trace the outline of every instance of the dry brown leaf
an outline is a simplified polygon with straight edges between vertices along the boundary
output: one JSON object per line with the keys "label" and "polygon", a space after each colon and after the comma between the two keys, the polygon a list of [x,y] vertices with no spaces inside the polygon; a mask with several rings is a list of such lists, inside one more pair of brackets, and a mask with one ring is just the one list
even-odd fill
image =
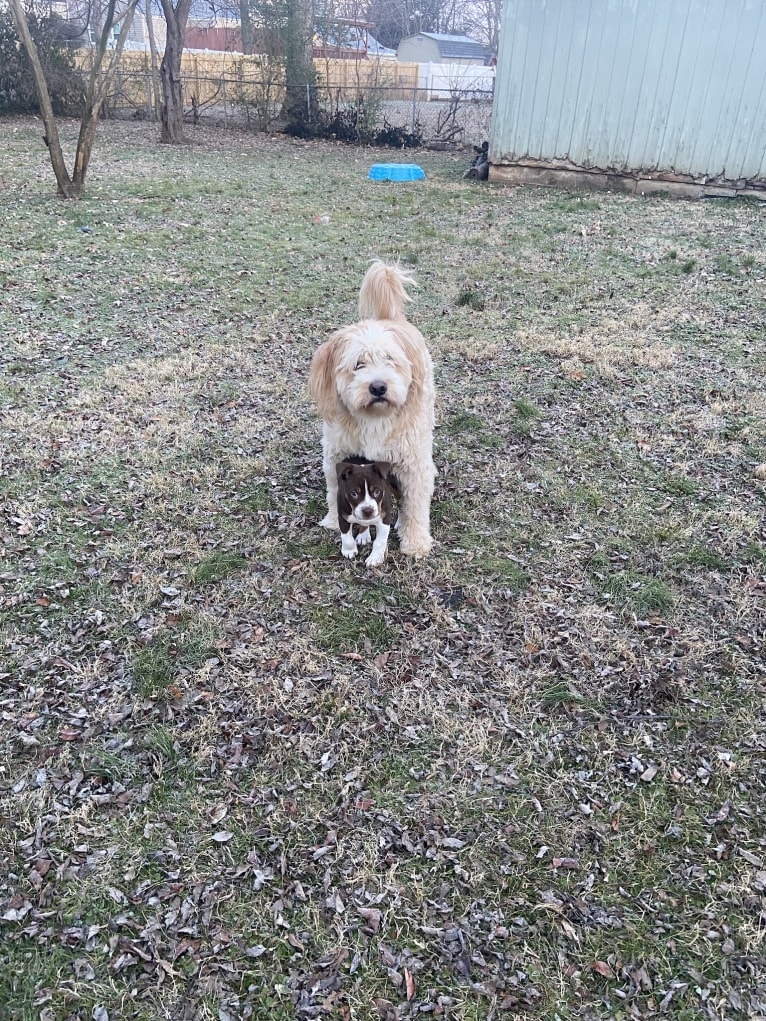
{"label": "dry brown leaf", "polygon": [[606,961],[595,960],[590,966],[591,970],[605,977],[610,978],[615,977],[615,973],[611,966]]}
{"label": "dry brown leaf", "polygon": [[394,1004],[390,1001],[384,998],[376,997],[374,1003],[381,1021],[397,1021],[397,1013]]}
{"label": "dry brown leaf", "polygon": [[366,924],[365,928],[376,934],[380,927],[382,915],[381,911],[377,908],[359,907],[356,912],[365,920]]}
{"label": "dry brown leaf", "polygon": [[416,981],[409,969],[405,968],[404,971],[406,995],[406,999],[410,1001],[413,999],[416,993]]}
{"label": "dry brown leaf", "polygon": [[567,857],[554,857],[551,861],[551,866],[554,868],[561,868],[575,870],[580,869],[581,866],[579,858]]}

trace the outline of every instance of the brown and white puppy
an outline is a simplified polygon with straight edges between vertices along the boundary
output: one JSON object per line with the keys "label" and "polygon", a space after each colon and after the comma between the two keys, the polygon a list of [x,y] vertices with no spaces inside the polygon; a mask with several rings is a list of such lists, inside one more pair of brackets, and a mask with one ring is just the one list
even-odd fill
{"label": "brown and white puppy", "polygon": [[[337,463],[336,470],[338,483],[337,506],[343,556],[350,559],[356,556],[358,546],[368,545],[371,540],[370,528],[375,527],[375,537],[370,554],[365,561],[367,567],[380,566],[385,559],[392,518],[392,498],[399,495],[396,481],[389,476],[390,465],[380,462],[347,461]],[[354,538],[354,525],[360,530]]]}
{"label": "brown and white puppy", "polygon": [[405,287],[415,281],[398,267],[377,261],[370,266],[362,282],[359,298],[360,321],[337,331],[314,353],[309,378],[309,385],[323,419],[323,465],[327,486],[328,512],[321,524],[326,528],[338,528],[336,464],[354,455],[376,462],[389,463],[401,489],[398,530],[402,552],[419,558],[431,550],[430,509],[435,473],[432,455],[434,419],[434,389],[432,361],[421,333],[405,318],[404,307],[409,298]]}

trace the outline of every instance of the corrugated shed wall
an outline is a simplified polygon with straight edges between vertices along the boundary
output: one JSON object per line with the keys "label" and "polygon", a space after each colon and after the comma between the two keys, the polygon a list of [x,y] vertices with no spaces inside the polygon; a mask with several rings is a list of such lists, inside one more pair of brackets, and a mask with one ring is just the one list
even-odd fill
{"label": "corrugated shed wall", "polygon": [[562,166],[633,175],[666,173],[700,180],[704,178],[738,182],[766,179],[766,0],[505,0],[496,82],[490,154],[493,163]]}

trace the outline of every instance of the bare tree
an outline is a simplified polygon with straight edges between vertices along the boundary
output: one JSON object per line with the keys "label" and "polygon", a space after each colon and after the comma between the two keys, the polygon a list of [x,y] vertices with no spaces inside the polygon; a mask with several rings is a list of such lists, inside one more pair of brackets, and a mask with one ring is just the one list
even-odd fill
{"label": "bare tree", "polygon": [[419,32],[466,33],[496,51],[503,0],[368,0],[368,18],[374,25],[374,35],[382,44],[395,48],[402,38]]}
{"label": "bare tree", "polygon": [[155,34],[151,0],[145,0],[144,11],[150,53],[151,67],[152,103],[155,120],[161,120],[161,109],[159,67],[159,62]]}
{"label": "bare tree", "polygon": [[250,10],[253,24],[253,33],[263,51],[272,59],[284,62],[285,96],[281,117],[287,121],[288,129],[298,134],[310,133],[312,123],[316,123],[318,115],[317,81],[313,58],[313,43],[315,28],[314,0],[251,0]]}
{"label": "bare tree", "polygon": [[450,33],[458,30],[456,8],[457,0],[370,0],[368,11],[369,20],[374,24],[374,36],[384,45],[395,48],[402,38],[421,32],[439,32]]}
{"label": "bare tree", "polygon": [[461,22],[463,31],[484,44],[490,50],[496,54],[498,49],[503,0],[454,0],[457,10],[457,16]]}
{"label": "bare tree", "polygon": [[184,112],[181,76],[181,61],[184,44],[184,37],[192,0],[176,0],[175,7],[172,0],[160,0],[166,23],[166,41],[164,54],[160,67],[160,77],[162,89],[161,120],[161,139],[163,143],[176,144],[185,141],[184,126]]}
{"label": "bare tree", "polygon": [[[101,28],[93,54],[93,60],[87,84],[72,175],[68,171],[61,147],[56,118],[54,114],[47,81],[38,50],[32,37],[22,0],[8,0],[16,32],[27,54],[34,79],[50,157],[60,196],[67,198],[76,198],[82,193],[95,139],[99,116],[115,73],[131,23],[137,0],[128,0],[118,16],[116,9],[117,0],[108,0],[101,12]],[[120,25],[119,34],[107,60],[106,55],[118,24]]]}
{"label": "bare tree", "polygon": [[243,52],[244,54],[248,55],[253,53],[253,27],[250,9],[250,0],[240,0],[239,6],[240,10],[240,30]]}
{"label": "bare tree", "polygon": [[316,84],[316,74],[313,61],[314,7],[313,0],[286,0],[286,11],[287,17],[285,47],[286,92],[283,113],[290,127],[299,129],[316,119],[318,104]]}

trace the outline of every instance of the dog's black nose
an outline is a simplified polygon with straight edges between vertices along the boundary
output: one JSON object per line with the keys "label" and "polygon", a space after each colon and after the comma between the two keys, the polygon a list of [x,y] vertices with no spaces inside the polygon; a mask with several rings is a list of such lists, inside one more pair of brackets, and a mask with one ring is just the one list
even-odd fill
{"label": "dog's black nose", "polygon": [[365,518],[370,518],[374,517],[374,509],[368,506],[363,508],[362,509],[362,516]]}
{"label": "dog's black nose", "polygon": [[374,398],[381,398],[386,394],[387,386],[383,381],[374,381],[369,384],[369,391]]}

